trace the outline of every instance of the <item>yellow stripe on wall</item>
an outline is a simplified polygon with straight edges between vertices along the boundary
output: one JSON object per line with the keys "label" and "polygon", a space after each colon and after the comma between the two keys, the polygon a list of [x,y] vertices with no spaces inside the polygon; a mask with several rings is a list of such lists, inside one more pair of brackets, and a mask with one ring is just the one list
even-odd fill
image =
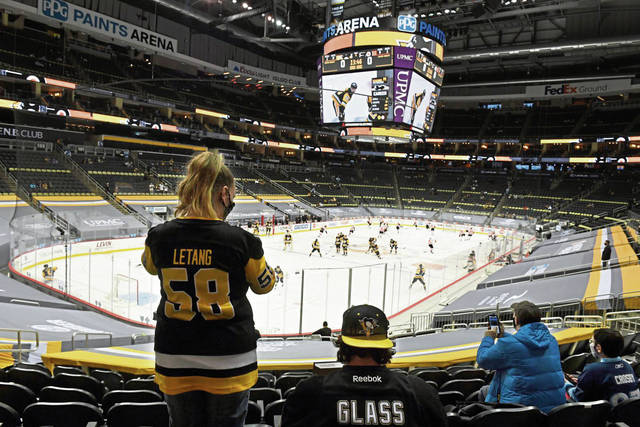
{"label": "yellow stripe on wall", "polygon": [[[597,294],[599,289],[600,277],[601,256],[600,249],[602,242],[602,238],[603,230],[601,229],[597,231],[597,232],[593,249],[592,270],[589,276],[589,281],[584,295],[584,299],[598,295]],[[594,300],[584,305],[586,309],[598,309]]]}

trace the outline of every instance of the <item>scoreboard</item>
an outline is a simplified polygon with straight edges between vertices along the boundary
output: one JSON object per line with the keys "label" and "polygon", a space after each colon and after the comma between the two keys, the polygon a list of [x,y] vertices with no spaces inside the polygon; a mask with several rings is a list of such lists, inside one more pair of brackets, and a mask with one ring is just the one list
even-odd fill
{"label": "scoreboard", "polygon": [[381,47],[372,49],[342,53],[324,55],[322,59],[322,74],[328,74],[353,71],[362,71],[393,67],[393,51],[392,47]]}
{"label": "scoreboard", "polygon": [[318,58],[317,67],[319,82],[322,124],[394,126],[400,126],[415,132],[430,132],[433,126],[439,96],[445,73],[443,65],[445,34],[432,24],[403,15],[396,17],[366,17],[346,19],[332,27],[330,32],[325,34],[326,38],[323,48],[324,54]]}
{"label": "scoreboard", "polygon": [[421,74],[425,77],[433,82],[438,86],[442,86],[444,77],[444,69],[436,64],[432,61],[421,51],[417,49],[414,66],[414,70]]}

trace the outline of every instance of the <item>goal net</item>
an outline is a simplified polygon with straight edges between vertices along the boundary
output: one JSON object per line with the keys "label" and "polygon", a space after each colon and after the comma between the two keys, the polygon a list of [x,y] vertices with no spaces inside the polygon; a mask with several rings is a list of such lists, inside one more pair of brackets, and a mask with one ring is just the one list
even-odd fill
{"label": "goal net", "polygon": [[115,274],[113,277],[113,293],[116,298],[138,303],[139,287],[139,282],[136,278],[123,274]]}

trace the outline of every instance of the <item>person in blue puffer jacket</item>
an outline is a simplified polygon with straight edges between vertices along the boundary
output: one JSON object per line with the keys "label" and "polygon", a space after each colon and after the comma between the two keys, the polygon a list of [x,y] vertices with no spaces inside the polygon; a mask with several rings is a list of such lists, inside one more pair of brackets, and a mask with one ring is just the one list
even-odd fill
{"label": "person in blue puffer jacket", "polygon": [[499,333],[491,329],[487,330],[477,352],[477,363],[482,368],[496,371],[486,397],[485,402],[516,403],[535,406],[545,413],[557,406],[566,403],[564,388],[564,379],[557,340],[550,333],[546,325],[540,322],[541,313],[534,303],[523,301],[512,305],[516,333],[512,334],[505,333],[500,326]]}

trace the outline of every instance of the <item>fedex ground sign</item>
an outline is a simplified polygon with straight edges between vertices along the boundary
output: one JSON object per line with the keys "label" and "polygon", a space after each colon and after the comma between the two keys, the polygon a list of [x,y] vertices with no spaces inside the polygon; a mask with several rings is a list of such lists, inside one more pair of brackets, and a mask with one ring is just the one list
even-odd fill
{"label": "fedex ground sign", "polygon": [[68,25],[93,35],[106,37],[135,45],[146,50],[157,51],[168,53],[176,53],[178,48],[177,40],[143,28],[73,4],[62,0],[38,0],[38,14],[56,21],[64,25]]}
{"label": "fedex ground sign", "polygon": [[527,86],[526,91],[526,95],[530,97],[559,97],[563,96],[580,97],[585,97],[596,96],[609,93],[619,93],[630,89],[631,79],[617,79],[615,80],[599,80],[583,82],[566,82],[555,84]]}

